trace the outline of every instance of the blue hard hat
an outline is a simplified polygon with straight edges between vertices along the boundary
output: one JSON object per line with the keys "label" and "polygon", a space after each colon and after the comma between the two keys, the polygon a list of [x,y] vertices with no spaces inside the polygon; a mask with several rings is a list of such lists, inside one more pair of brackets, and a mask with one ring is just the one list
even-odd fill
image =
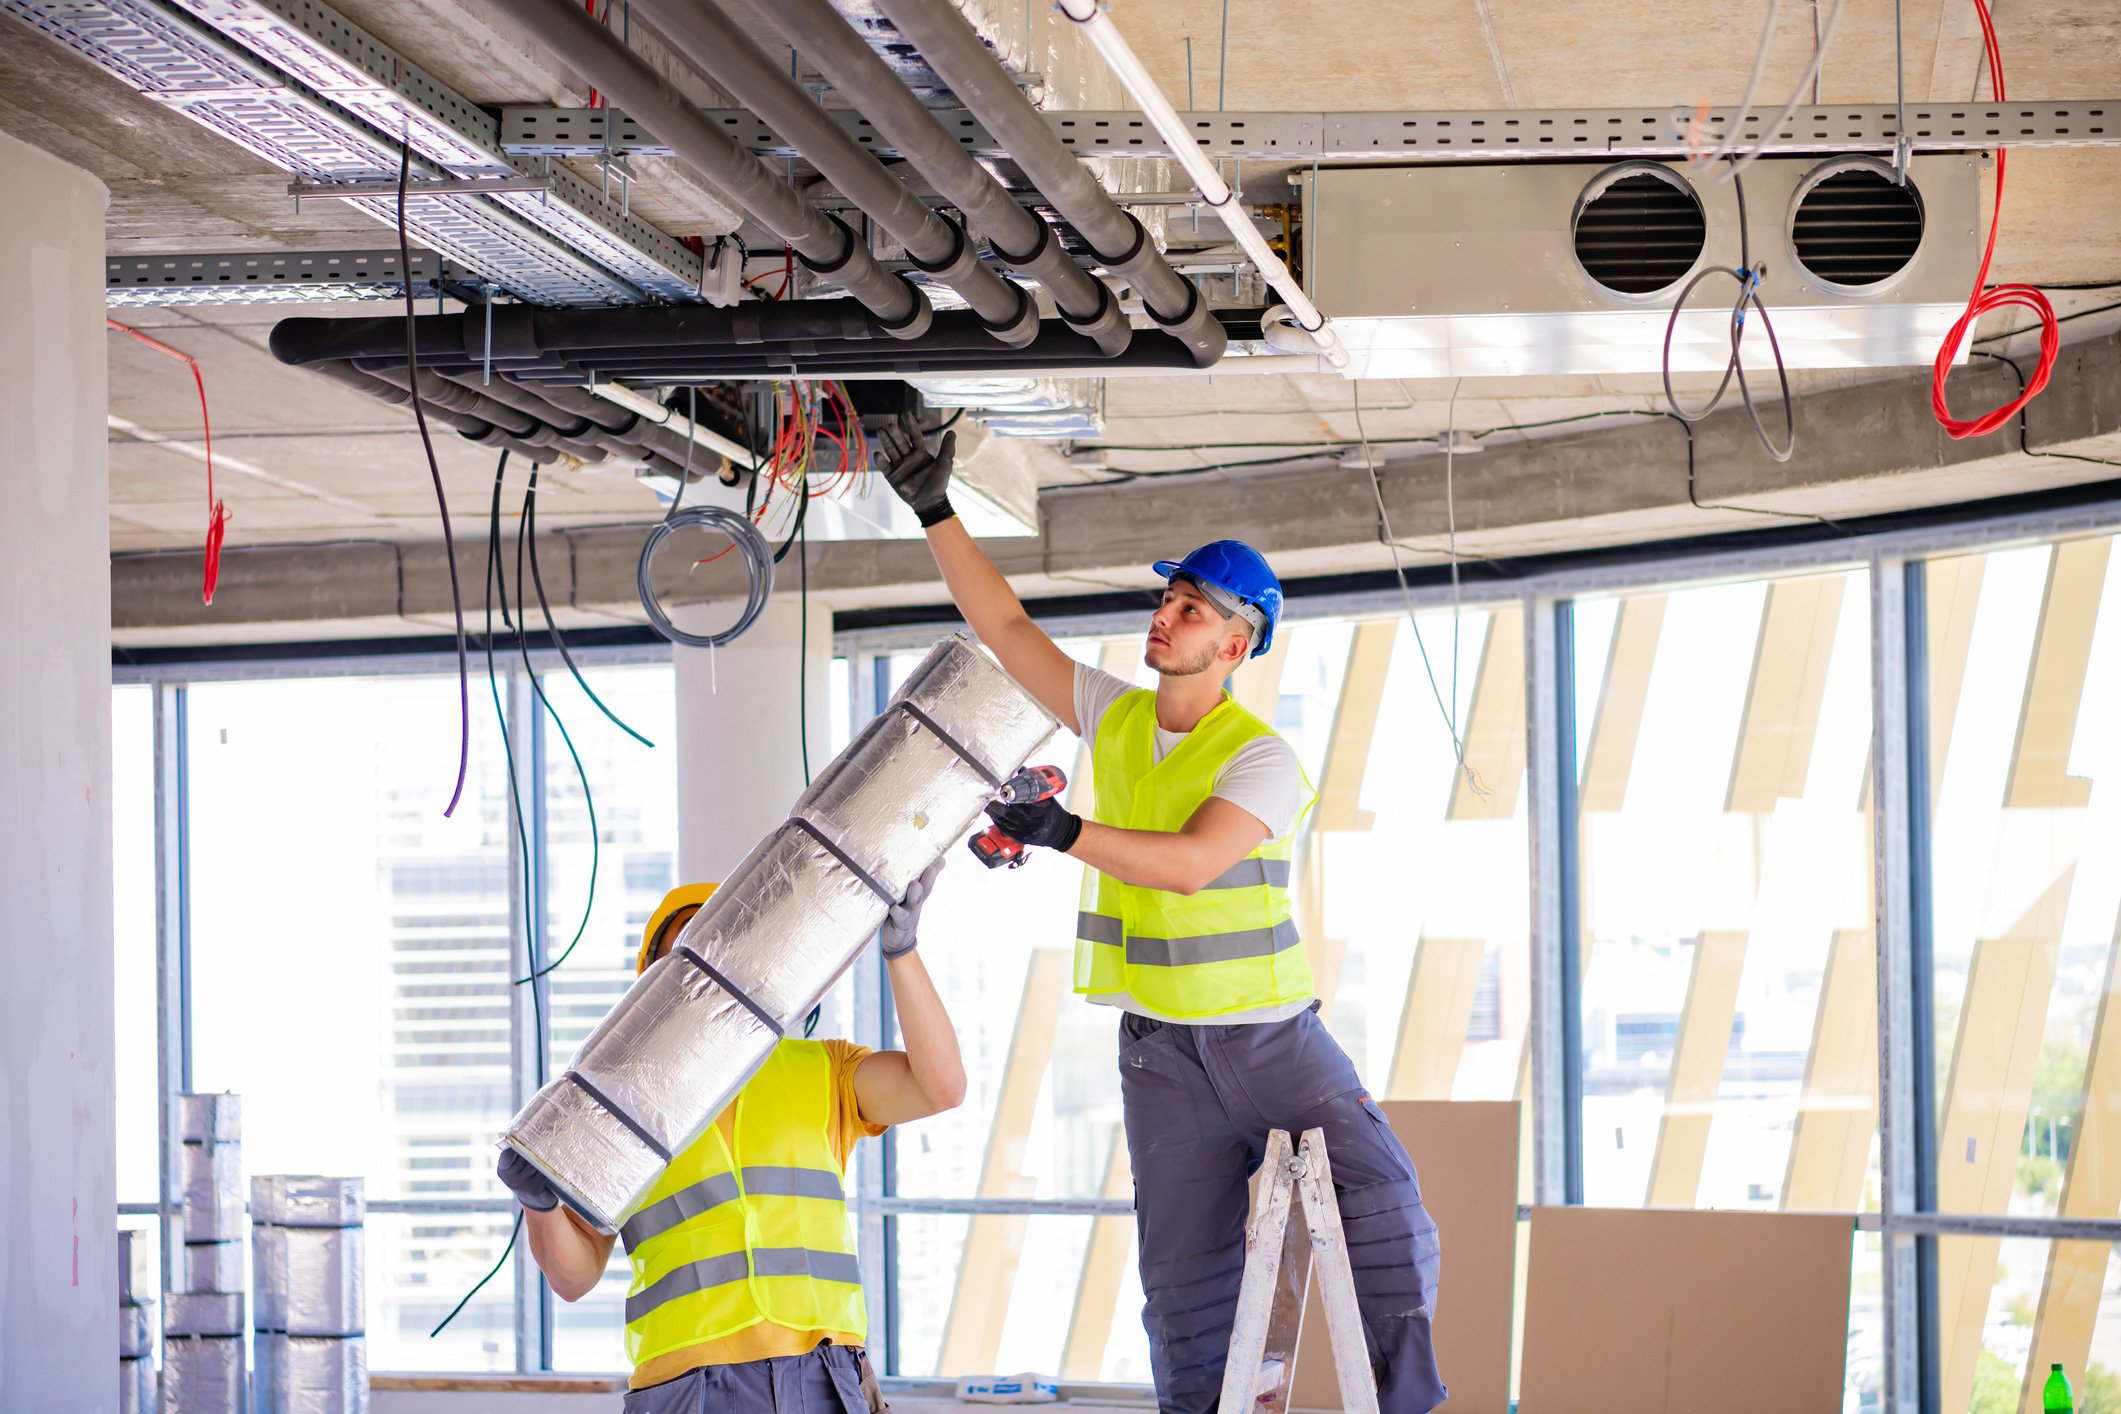
{"label": "blue hard hat", "polygon": [[1269,651],[1284,603],[1280,582],[1262,555],[1243,541],[1219,540],[1197,548],[1180,561],[1158,561],[1152,569],[1167,580],[1182,574],[1220,590],[1263,614],[1265,625],[1252,646],[1249,656],[1255,658]]}

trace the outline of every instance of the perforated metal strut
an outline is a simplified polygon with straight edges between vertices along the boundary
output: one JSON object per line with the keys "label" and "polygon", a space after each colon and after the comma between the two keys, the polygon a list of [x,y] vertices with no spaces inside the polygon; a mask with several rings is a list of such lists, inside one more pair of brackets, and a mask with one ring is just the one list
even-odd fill
{"label": "perforated metal strut", "polygon": [[[1207,157],[1258,160],[1408,159],[1485,161],[1563,157],[1685,156],[1689,150],[1672,109],[1633,109],[1411,111],[1407,112],[1202,112],[1181,114]],[[1995,146],[2121,146],[2121,99],[1915,106],[1907,111],[1911,151],[1967,150]],[[605,151],[605,123],[613,122],[608,151],[648,155],[664,150],[623,116],[598,110],[523,106],[502,110],[502,144],[513,155],[594,155]],[[1900,133],[1892,105],[1848,105],[1799,110],[1774,134],[1762,131],[1771,111],[1748,113],[1743,136],[1775,153],[1892,152]],[[1043,116],[1064,144],[1084,156],[1170,156],[1170,148],[1142,114],[1130,111],[1046,111]],[[787,141],[751,113],[719,109],[706,116],[759,155],[794,155]],[[936,108],[932,113],[976,157],[1006,159],[1009,155],[968,111]],[[886,138],[857,113],[835,109],[834,115],[864,147],[881,155],[894,153]],[[1736,109],[1714,109],[1704,117],[1701,138],[1715,143],[1738,117]]]}

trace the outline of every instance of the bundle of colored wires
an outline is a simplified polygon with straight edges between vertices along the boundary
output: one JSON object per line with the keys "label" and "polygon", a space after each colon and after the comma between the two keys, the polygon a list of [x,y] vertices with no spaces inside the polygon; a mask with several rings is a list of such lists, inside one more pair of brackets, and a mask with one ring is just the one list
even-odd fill
{"label": "bundle of colored wires", "polygon": [[[844,383],[798,379],[774,385],[773,417],[775,432],[768,454],[755,471],[747,515],[763,532],[782,541],[774,559],[783,559],[800,531],[807,502],[818,497],[861,493],[866,488],[871,451]],[[730,552],[726,549],[696,564],[711,563]]]}
{"label": "bundle of colored wires", "polygon": [[209,508],[209,522],[204,544],[202,599],[205,605],[212,606],[217,586],[221,549],[228,513],[225,503],[215,496],[210,421],[202,373],[195,358],[140,331],[106,317],[106,327],[128,336],[161,353],[184,362],[192,372],[200,399],[206,471],[206,489]]}
{"label": "bundle of colored wires", "polygon": [[[2045,294],[2029,284],[2011,284],[1988,288],[1987,281],[2000,223],[2008,152],[2000,146],[1996,152],[1996,189],[1990,230],[1970,301],[1938,351],[1933,367],[1932,402],[1935,418],[1954,440],[1983,436],[2008,424],[2047,385],[2059,350],[2059,323]],[[1961,420],[1951,415],[1946,398],[1946,380],[1975,323],[1986,313],[2006,307],[2024,308],[2039,317],[2041,333],[2039,359],[2016,400],[1973,419]],[[1973,0],[1981,23],[1993,98],[2000,105],[2007,101],[2005,80],[1995,26],[1986,0]]]}

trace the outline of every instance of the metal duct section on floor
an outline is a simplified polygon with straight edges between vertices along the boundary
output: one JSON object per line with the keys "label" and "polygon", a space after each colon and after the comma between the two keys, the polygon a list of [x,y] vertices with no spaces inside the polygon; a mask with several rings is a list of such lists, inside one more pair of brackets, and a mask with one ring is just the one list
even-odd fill
{"label": "metal duct section on floor", "polygon": [[[870,375],[1019,376],[1036,370],[1085,367],[1190,369],[1196,367],[1196,348],[1163,331],[1139,331],[1119,357],[1107,357],[1096,341],[1063,321],[1044,321],[1030,345],[1012,349],[970,311],[940,312],[921,339],[903,341],[849,300],[750,303],[729,309],[695,306],[637,309],[551,310],[509,305],[494,309],[490,345],[484,314],[419,315],[413,322],[421,370],[473,389],[486,367],[518,389],[565,388],[577,394],[592,382],[682,384],[784,376],[827,377]],[[280,361],[344,378],[349,370],[370,376],[405,369],[405,320],[391,316],[359,319],[290,318],[274,326],[269,346]],[[541,420],[555,430],[578,428],[583,412],[555,409]],[[496,438],[523,434],[497,424]],[[516,391],[485,401],[514,403]],[[595,441],[593,429],[565,434]],[[450,415],[478,420],[477,414],[461,409]]]}
{"label": "metal duct section on floor", "polygon": [[774,1049],[869,943],[889,906],[942,851],[954,848],[997,790],[1051,735],[1057,721],[970,642],[955,636],[932,649],[891,702],[820,775],[796,803],[789,820],[750,853],[681,932],[673,952],[651,966],[587,1038],[562,1076],[539,1091],[509,1125],[502,1139],[536,1165],[579,1212],[605,1232],[615,1232],[671,1161],[704,1132]]}

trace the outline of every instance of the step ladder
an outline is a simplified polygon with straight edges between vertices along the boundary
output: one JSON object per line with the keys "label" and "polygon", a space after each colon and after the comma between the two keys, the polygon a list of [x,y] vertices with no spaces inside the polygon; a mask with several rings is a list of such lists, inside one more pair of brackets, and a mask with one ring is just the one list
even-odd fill
{"label": "step ladder", "polygon": [[1345,1414],[1378,1414],[1377,1398],[1322,1129],[1304,1132],[1300,1149],[1293,1150],[1287,1130],[1270,1132],[1246,1244],[1246,1258],[1219,1407],[1220,1414],[1286,1414],[1311,1273],[1315,1264]]}

